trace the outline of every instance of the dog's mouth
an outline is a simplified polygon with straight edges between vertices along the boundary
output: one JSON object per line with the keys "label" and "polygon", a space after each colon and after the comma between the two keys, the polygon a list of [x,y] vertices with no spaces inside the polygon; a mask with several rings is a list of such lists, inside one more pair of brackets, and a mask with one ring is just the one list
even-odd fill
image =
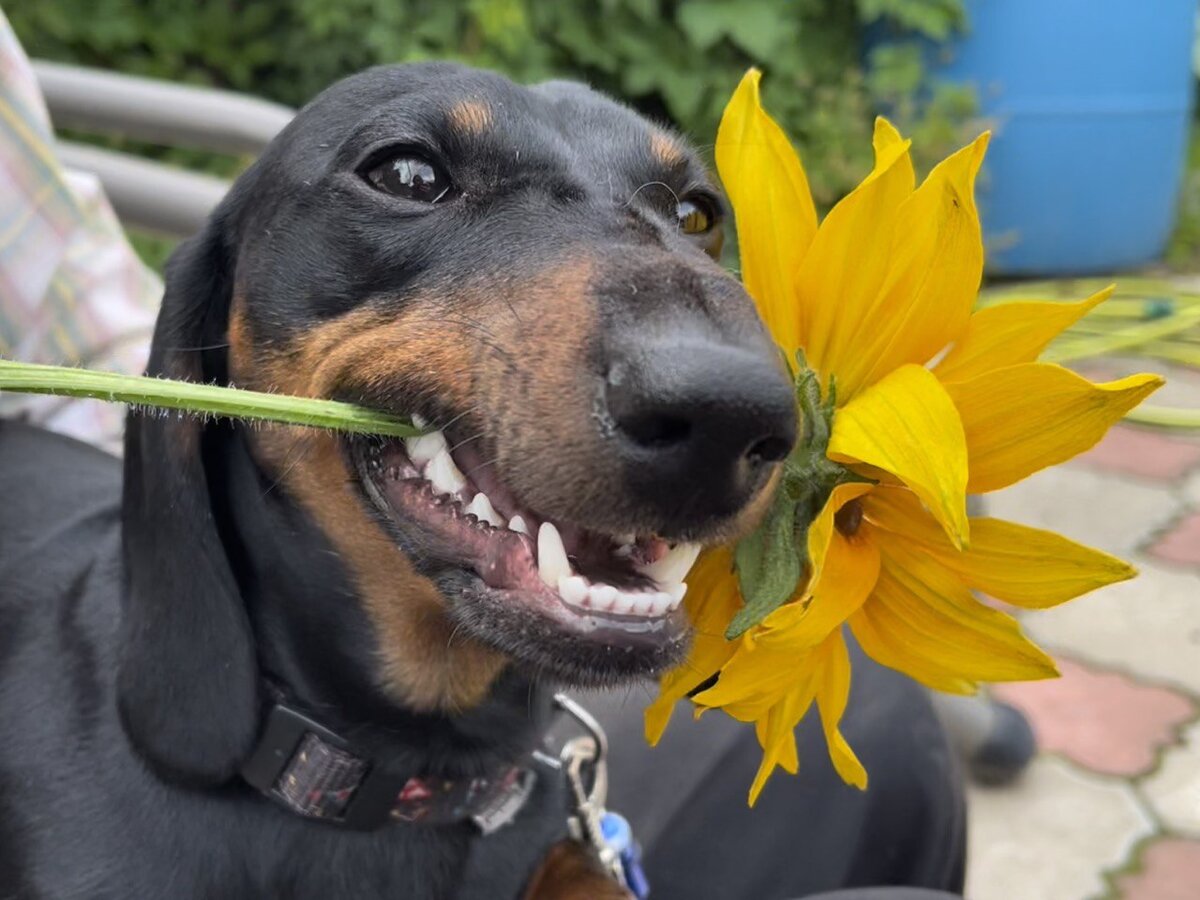
{"label": "dog's mouth", "polygon": [[653,534],[609,534],[551,520],[522,504],[475,444],[450,445],[443,431],[432,431],[418,438],[353,442],[353,454],[366,494],[405,540],[420,549],[422,554],[452,565],[475,577],[467,592],[494,604],[520,608],[574,635],[612,645],[679,642],[688,628],[681,604],[686,591],[685,577],[701,548],[693,543],[672,544]]}

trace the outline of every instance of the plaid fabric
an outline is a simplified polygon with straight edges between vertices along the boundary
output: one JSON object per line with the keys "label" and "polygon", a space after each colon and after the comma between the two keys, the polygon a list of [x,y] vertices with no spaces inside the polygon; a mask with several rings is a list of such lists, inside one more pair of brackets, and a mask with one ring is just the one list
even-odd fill
{"label": "plaid fabric", "polygon": [[[7,21],[0,10],[0,356],[30,362],[75,365],[132,373],[143,371],[162,286],[156,275],[145,267],[130,246],[95,176],[64,170],[56,158],[51,123],[31,68]],[[119,452],[125,408],[93,401],[0,393],[0,416],[18,416]]]}

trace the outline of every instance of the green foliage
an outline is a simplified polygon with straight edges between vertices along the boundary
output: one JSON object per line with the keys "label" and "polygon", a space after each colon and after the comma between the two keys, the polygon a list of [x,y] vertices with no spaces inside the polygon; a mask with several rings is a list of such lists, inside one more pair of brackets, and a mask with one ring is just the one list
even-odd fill
{"label": "green foliage", "polygon": [[863,74],[860,27],[887,24],[936,40],[947,36],[963,22],[962,0],[597,0],[583,4],[542,0],[207,0],[191,4],[172,0],[7,0],[5,10],[30,55],[247,92],[297,106],[340,77],[378,63],[447,58],[498,69],[523,82],[556,77],[578,78],[624,98],[649,115],[674,122],[701,143],[711,141],[724,104],[746,68],[755,64],[764,70],[764,100],[803,152],[817,201],[826,206],[854,185],[869,167],[872,112],[884,102],[903,128],[922,136],[922,150],[934,157],[960,137],[959,126],[971,108],[968,96],[935,97],[927,104],[916,102],[922,64],[918,56],[878,56],[879,70],[869,78]]}

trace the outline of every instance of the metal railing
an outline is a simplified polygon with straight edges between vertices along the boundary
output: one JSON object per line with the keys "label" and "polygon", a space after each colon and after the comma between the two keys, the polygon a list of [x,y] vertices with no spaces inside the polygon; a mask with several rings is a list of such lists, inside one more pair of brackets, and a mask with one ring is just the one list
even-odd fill
{"label": "metal railing", "polygon": [[[294,115],[292,108],[233,92],[186,86],[139,77],[37,60],[32,64],[55,127],[108,135],[117,135],[168,146],[193,148],[233,154],[258,154]],[[69,141],[59,141],[59,154],[65,165],[97,174],[118,215],[126,226],[183,238],[196,231],[229,187],[224,180],[130,154]]]}

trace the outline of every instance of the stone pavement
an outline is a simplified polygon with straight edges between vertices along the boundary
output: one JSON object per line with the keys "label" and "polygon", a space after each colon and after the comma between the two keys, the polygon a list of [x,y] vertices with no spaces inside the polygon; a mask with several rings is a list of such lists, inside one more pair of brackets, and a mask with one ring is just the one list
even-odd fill
{"label": "stone pavement", "polygon": [[[1134,561],[1142,573],[1137,579],[1094,593],[1055,610],[1021,614],[1026,630],[1061,662],[1062,680],[996,687],[992,694],[1025,710],[1039,738],[1040,754],[1014,787],[970,789],[970,853],[967,898],[980,900],[1200,900],[1200,436],[1188,438],[1121,425],[1088,455],[987,498],[987,513],[1050,529]],[[1200,374],[1192,370],[1168,370],[1169,384],[1149,401],[1161,405],[1200,407]],[[1106,361],[1086,372],[1096,380],[1164,367],[1130,360]]]}

